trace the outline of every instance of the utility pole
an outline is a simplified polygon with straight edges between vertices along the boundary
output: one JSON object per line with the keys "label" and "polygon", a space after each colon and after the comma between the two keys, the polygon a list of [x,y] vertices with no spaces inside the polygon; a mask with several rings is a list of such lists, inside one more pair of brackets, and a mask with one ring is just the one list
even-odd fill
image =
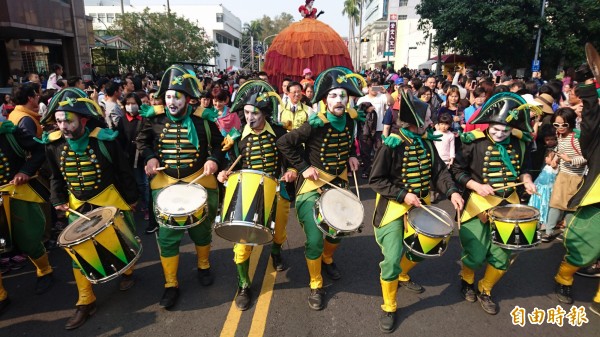
{"label": "utility pole", "polygon": [[125,1],[121,0],[121,14],[124,14],[124,2]]}
{"label": "utility pole", "polygon": [[[542,28],[541,23],[538,28],[538,32],[537,37],[535,51],[534,59],[534,63],[537,63],[539,54],[540,43],[541,39]],[[542,0],[541,14],[541,18],[543,21],[544,17],[546,0]]]}
{"label": "utility pole", "polygon": [[364,0],[361,0],[360,11],[359,33],[360,39],[359,37],[358,57],[358,70],[359,72],[362,68],[362,28],[363,16],[364,4]]}

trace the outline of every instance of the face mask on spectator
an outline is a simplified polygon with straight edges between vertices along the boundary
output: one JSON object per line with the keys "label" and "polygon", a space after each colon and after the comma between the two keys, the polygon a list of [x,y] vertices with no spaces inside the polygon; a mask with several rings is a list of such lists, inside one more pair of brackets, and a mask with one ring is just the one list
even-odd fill
{"label": "face mask on spectator", "polygon": [[126,106],[126,111],[132,115],[134,116],[139,114],[139,109],[137,105],[135,104],[129,104],[127,105]]}

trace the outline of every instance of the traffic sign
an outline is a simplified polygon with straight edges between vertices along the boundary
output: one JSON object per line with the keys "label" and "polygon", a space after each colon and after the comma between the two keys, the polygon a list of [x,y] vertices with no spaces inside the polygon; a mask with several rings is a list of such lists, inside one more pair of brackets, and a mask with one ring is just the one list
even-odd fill
{"label": "traffic sign", "polygon": [[540,70],[540,60],[533,60],[532,62],[532,66],[531,68],[532,72],[539,72]]}
{"label": "traffic sign", "polygon": [[254,46],[254,52],[259,54],[263,54],[263,46],[260,44],[258,44]]}
{"label": "traffic sign", "polygon": [[394,52],[390,51],[385,51],[383,56],[385,57],[388,56],[394,56]]}

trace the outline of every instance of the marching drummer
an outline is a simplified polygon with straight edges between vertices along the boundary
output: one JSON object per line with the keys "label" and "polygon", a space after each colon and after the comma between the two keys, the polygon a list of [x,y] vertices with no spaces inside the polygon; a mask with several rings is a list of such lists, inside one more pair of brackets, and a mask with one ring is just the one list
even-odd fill
{"label": "marching drummer", "polygon": [[[523,182],[527,193],[532,194],[536,192],[536,188],[528,171],[529,167],[529,153],[526,149],[527,143],[532,140],[529,134],[532,130],[529,123],[531,106],[520,96],[512,93],[502,92],[491,97],[481,109],[480,114],[470,123],[475,124],[490,124],[485,131],[475,130],[461,135],[462,146],[450,170],[455,180],[465,191],[466,205],[461,217],[462,224],[459,233],[462,246],[461,295],[469,302],[479,301],[484,311],[493,315],[498,312],[498,308],[491,298],[491,291],[494,286],[506,272],[510,264],[511,250],[502,248],[491,241],[491,229],[485,212],[493,207],[507,204],[519,204],[520,200],[515,187],[510,187],[519,181]],[[487,267],[483,279],[479,281],[477,292],[474,287],[476,269],[480,268],[486,261]]]}
{"label": "marching drummer", "polygon": [[[240,88],[230,111],[236,112],[242,110],[245,116],[246,124],[234,147],[229,150],[232,154],[231,158],[242,156],[241,160],[235,169],[248,169],[261,171],[273,177],[280,178],[281,184],[276,203],[275,226],[271,255],[273,266],[278,272],[286,269],[281,253],[281,247],[286,239],[286,228],[290,206],[290,201],[283,183],[296,181],[297,172],[294,168],[288,167],[286,162],[275,145],[276,140],[288,132],[282,127],[272,122],[273,115],[276,114],[280,99],[273,88],[268,83],[261,80],[252,80],[244,83]],[[251,296],[249,270],[249,260],[252,250],[252,245],[234,244],[234,261],[237,267],[238,275],[238,291],[235,299],[235,303],[238,309],[243,311],[248,309],[252,300]],[[223,183],[227,181],[229,171],[221,171],[218,176],[218,180]]]}
{"label": "marching drummer", "polygon": [[[60,131],[43,134],[42,140],[46,145],[46,155],[51,171],[51,195],[50,200],[57,210],[64,211],[72,209],[80,213],[85,213],[99,207],[113,206],[123,211],[125,220],[131,231],[135,233],[135,225],[132,211],[138,199],[138,193],[131,168],[116,140],[117,134],[108,129],[90,127],[95,123],[99,125],[102,117],[100,108],[95,101],[89,99],[85,92],[77,88],[66,88],[55,95],[50,103],[48,112],[40,122],[45,123],[56,123]],[[96,310],[95,297],[91,283],[74,263],[73,271],[79,295],[76,312],[66,323],[65,328],[69,330],[79,328]],[[133,267],[123,272],[119,285],[120,290],[125,291],[134,286]],[[77,216],[71,212],[69,222],[76,220]]]}
{"label": "marching drummer", "polygon": [[323,100],[327,110],[311,116],[301,127],[286,134],[277,141],[277,147],[294,168],[300,173],[296,190],[296,207],[298,219],[306,235],[305,254],[310,276],[310,286],[311,290],[308,300],[309,307],[314,310],[323,310],[325,293],[321,273],[322,266],[331,279],[336,280],[341,278],[341,274],[333,260],[333,254],[338,247],[341,239],[327,236],[325,240],[314,219],[314,208],[322,190],[328,187],[327,182],[344,188],[348,188],[348,165],[353,172],[359,168],[354,141],[358,114],[356,110],[347,108],[349,96],[362,96],[357,75],[342,67],[335,67],[326,70],[316,79],[313,103]]}
{"label": "marching drummer", "polygon": [[200,107],[194,111],[189,103],[191,99],[200,97],[200,85],[196,76],[179,66],[173,65],[166,70],[161,81],[161,85],[155,96],[164,96],[165,106],[151,106],[143,105],[141,115],[147,119],[137,138],[137,145],[146,163],[145,172],[150,176],[154,176],[150,182],[154,205],[158,194],[162,189],[177,183],[184,182],[188,183],[200,177],[197,182],[207,190],[208,213],[204,221],[191,228],[174,229],[160,226],[157,239],[160,248],[161,262],[165,278],[165,289],[159,303],[160,307],[169,308],[175,304],[179,296],[177,273],[179,261],[179,246],[186,229],[194,243],[197,254],[198,281],[204,286],[212,284],[214,277],[211,273],[209,260],[210,246],[212,239],[211,225],[215,218],[219,199],[216,179],[213,175],[224,161],[223,153],[220,145],[224,139],[215,123],[216,115],[208,115],[213,110]]}
{"label": "marching drummer", "polygon": [[399,286],[411,291],[419,293],[424,291],[423,287],[411,280],[407,274],[422,258],[408,252],[403,254],[403,242],[405,227],[404,215],[413,207],[421,207],[423,203],[431,205],[430,183],[434,182],[437,190],[446,194],[456,209],[462,209],[464,201],[460,195],[444,162],[439,156],[433,142],[434,138],[432,133],[418,134],[418,129],[424,126],[428,106],[402,90],[400,101],[400,111],[396,122],[399,128],[398,134],[392,134],[385,139],[382,146],[376,154],[369,179],[370,187],[377,193],[373,221],[376,240],[380,247],[384,258],[380,265],[381,270],[380,279],[384,303],[381,307],[383,312],[379,320],[379,326],[382,331],[388,333],[395,329],[395,313],[397,309],[396,293]]}

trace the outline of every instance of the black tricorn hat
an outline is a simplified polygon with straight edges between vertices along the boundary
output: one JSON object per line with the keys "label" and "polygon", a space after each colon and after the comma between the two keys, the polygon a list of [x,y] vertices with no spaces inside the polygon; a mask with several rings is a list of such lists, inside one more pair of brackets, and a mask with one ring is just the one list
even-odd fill
{"label": "black tricorn hat", "polygon": [[163,96],[167,90],[174,90],[183,93],[192,98],[199,98],[201,95],[201,90],[202,86],[194,73],[178,65],[172,65],[164,72],[159,88],[155,95],[158,97]]}
{"label": "black tricorn hat", "polygon": [[428,107],[428,104],[423,102],[416,98],[411,94],[405,93],[407,91],[401,90],[400,104],[399,111],[399,119],[404,122],[414,125],[418,127],[423,127],[425,124],[425,120]]}
{"label": "black tricorn hat", "polygon": [[362,76],[354,73],[349,69],[344,67],[333,67],[322,72],[316,79],[314,85],[315,96],[313,98],[312,102],[313,104],[318,102],[325,98],[330,90],[340,88],[345,89],[350,96],[360,97],[363,96],[361,89],[366,83]]}
{"label": "black tricorn hat", "polygon": [[272,116],[276,116],[281,99],[272,86],[263,80],[251,80],[246,82],[239,88],[231,108],[231,111],[238,111],[243,109],[245,105],[251,105],[259,109],[264,113]]}
{"label": "black tricorn hat", "polygon": [[101,108],[94,100],[90,99],[84,91],[78,88],[66,88],[58,92],[52,99],[49,104],[47,114],[39,121],[44,124],[54,120],[54,116],[57,111],[66,111],[75,113],[82,117],[99,119],[103,119],[103,114]]}
{"label": "black tricorn hat", "polygon": [[514,93],[508,92],[501,92],[494,95],[485,102],[479,113],[469,124],[486,124],[495,123],[504,125],[528,132],[534,132],[530,124],[530,109],[540,109],[527,103],[523,97]]}

